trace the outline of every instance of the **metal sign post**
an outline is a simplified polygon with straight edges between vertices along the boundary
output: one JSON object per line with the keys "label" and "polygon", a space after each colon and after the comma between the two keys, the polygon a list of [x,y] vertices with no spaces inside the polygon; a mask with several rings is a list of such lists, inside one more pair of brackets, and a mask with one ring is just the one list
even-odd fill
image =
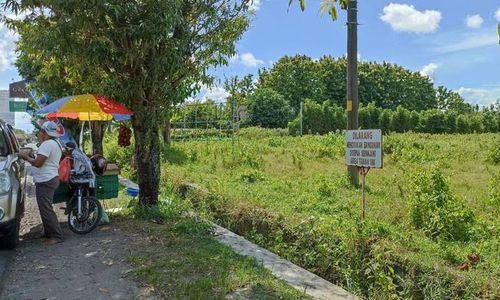
{"label": "metal sign post", "polygon": [[346,165],[357,167],[359,173],[362,177],[362,198],[361,207],[362,209],[361,220],[364,221],[366,213],[366,203],[365,194],[366,176],[371,168],[383,168],[382,137],[382,133],[380,129],[374,129],[372,130],[348,130],[346,133]]}
{"label": "metal sign post", "polygon": [[366,176],[370,169],[369,167],[358,167],[358,171],[362,177],[362,204],[361,202],[362,210],[362,215],[361,220],[364,221],[365,217],[366,209],[365,190]]}

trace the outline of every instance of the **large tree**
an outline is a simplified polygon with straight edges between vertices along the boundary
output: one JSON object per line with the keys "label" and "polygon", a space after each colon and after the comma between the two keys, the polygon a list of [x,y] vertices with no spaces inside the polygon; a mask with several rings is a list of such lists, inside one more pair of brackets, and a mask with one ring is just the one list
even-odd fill
{"label": "large tree", "polygon": [[[283,95],[291,107],[298,111],[299,104],[307,98],[318,102],[329,101],[339,106],[345,107],[347,61],[344,57],[336,59],[330,56],[326,56],[316,61],[306,56],[298,55],[293,57],[285,56],[281,58],[269,69],[259,71],[258,88],[270,88]],[[377,107],[395,109],[400,105],[407,109],[417,111],[436,108],[436,94],[431,81],[427,76],[423,76],[416,72],[409,71],[397,65],[389,63],[361,62],[358,67],[360,85],[359,89],[360,103],[367,105],[374,102]]]}
{"label": "large tree", "polygon": [[[7,0],[5,6],[14,11],[28,13],[19,21],[11,22],[12,27],[19,30],[21,44],[26,41],[22,27],[32,27],[34,32],[44,33],[30,42],[44,53],[44,57],[53,59],[70,68],[76,63],[87,65],[89,73],[80,75],[80,84],[95,88],[125,104],[135,112],[132,121],[135,140],[135,148],[139,175],[140,203],[148,205],[154,204],[158,201],[160,170],[159,128],[171,107],[196,91],[201,83],[210,83],[211,79],[206,72],[209,66],[224,64],[235,52],[235,41],[241,37],[249,23],[247,12],[249,0],[153,0],[135,1],[113,0]],[[38,59],[20,49],[19,56],[27,62]]]}
{"label": "large tree", "polygon": [[456,92],[448,89],[443,86],[439,86],[436,90],[437,108],[444,111],[454,111],[461,114],[465,113],[469,113],[473,112],[473,108],[471,104],[466,103],[462,96]]}
{"label": "large tree", "polygon": [[258,90],[247,98],[249,124],[254,126],[258,126],[266,128],[283,128],[287,125],[291,112],[290,107],[282,95],[271,89],[263,88]]}
{"label": "large tree", "polygon": [[317,64],[311,58],[304,55],[297,55],[292,57],[286,56],[279,59],[270,70],[263,69],[259,71],[258,88],[269,88],[274,90],[285,97],[293,111],[294,115],[299,114],[300,103],[306,99],[320,100],[323,93],[321,84],[319,82]]}

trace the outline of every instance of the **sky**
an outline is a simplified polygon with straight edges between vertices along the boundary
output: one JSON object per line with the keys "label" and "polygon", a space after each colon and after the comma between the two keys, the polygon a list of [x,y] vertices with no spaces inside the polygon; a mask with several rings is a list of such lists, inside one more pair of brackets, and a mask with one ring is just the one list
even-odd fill
{"label": "sky", "polygon": [[[364,61],[391,62],[413,71],[417,71],[431,78],[436,86],[442,85],[460,93],[467,102],[482,106],[491,104],[500,98],[500,48],[497,31],[497,25],[500,18],[500,0],[409,0],[403,1],[367,0],[358,0],[358,20],[360,24],[358,34],[358,58]],[[241,77],[247,74],[257,75],[259,68],[269,68],[284,55],[303,54],[315,59],[328,55],[339,57],[346,54],[346,11],[339,12],[339,19],[334,23],[327,14],[320,16],[318,11],[321,0],[306,0],[306,10],[302,13],[297,0],[289,9],[287,0],[254,0],[253,7],[255,14],[248,30],[237,44],[237,55],[231,59],[228,66],[218,68],[210,71],[223,83],[225,77],[237,75]],[[16,58],[15,51],[16,35],[8,31],[4,26],[0,24],[0,89],[8,89],[8,83],[21,79],[13,64]],[[219,85],[205,88],[194,98],[203,99],[209,98],[221,102],[227,96],[227,92]]]}

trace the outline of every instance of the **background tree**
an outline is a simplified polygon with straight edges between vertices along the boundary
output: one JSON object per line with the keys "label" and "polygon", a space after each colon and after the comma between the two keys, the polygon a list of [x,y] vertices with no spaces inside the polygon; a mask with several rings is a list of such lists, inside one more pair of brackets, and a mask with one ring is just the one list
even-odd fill
{"label": "background tree", "polygon": [[227,103],[226,108],[226,116],[229,120],[233,118],[234,109],[239,109],[240,106],[246,106],[246,99],[254,90],[255,86],[253,78],[253,74],[247,74],[240,80],[238,76],[234,76],[225,79],[224,84],[224,89],[229,92],[229,96],[226,100]]}
{"label": "background tree", "polygon": [[342,58],[336,59],[331,56],[325,56],[318,61],[318,71],[317,75],[319,83],[322,87],[323,94],[321,98],[330,101],[334,104],[345,108],[346,106],[345,100],[347,88],[346,74],[347,70],[347,61],[344,57]]}
{"label": "background tree", "polygon": [[474,110],[471,105],[465,102],[465,100],[458,93],[448,89],[443,86],[439,86],[436,90],[437,109],[449,111],[450,110],[460,113],[470,113]]}
{"label": "background tree", "polygon": [[266,88],[257,89],[257,90],[247,98],[248,111],[249,121],[250,125],[259,126],[267,128],[285,128],[290,118],[291,112],[290,107],[283,96],[271,89]]}
{"label": "background tree", "polygon": [[270,70],[262,69],[259,73],[258,88],[270,88],[282,95],[293,110],[294,116],[298,114],[300,109],[300,103],[306,99],[314,99],[320,100],[323,93],[321,83],[320,85],[317,69],[317,65],[311,58],[304,55],[298,55],[293,57],[285,56],[279,59]]}
{"label": "background tree", "polygon": [[[336,59],[330,56],[326,56],[317,61],[303,55],[298,55],[293,57],[286,56],[280,59],[269,70],[265,69],[259,71],[258,87],[271,88],[284,96],[291,106],[297,111],[303,99],[312,99],[320,103],[326,100],[334,104],[345,108],[347,62],[344,57]],[[359,62],[359,79],[360,83],[359,94],[361,105],[367,105],[373,102],[376,107],[382,108],[395,109],[400,106],[409,110],[419,111],[437,108],[436,93],[429,78],[403,68],[403,67],[385,62],[380,63],[370,62]]]}
{"label": "background tree", "polygon": [[[207,67],[227,63],[227,58],[235,54],[235,42],[248,27],[249,21],[247,13],[248,0],[209,0],[176,1],[158,0],[133,2],[117,0],[98,1],[94,0],[87,1],[67,0],[63,1],[47,0],[6,0],[6,7],[16,12],[28,12],[23,19],[9,23],[20,33],[20,42],[34,43],[45,55],[71,68],[78,61],[89,66],[90,77],[81,75],[79,84],[99,90],[104,94],[111,95],[134,111],[132,122],[135,140],[135,150],[139,175],[140,204],[153,205],[158,201],[160,170],[159,128],[174,103],[181,102],[198,89],[201,83],[211,83],[211,77],[206,74]],[[33,31],[44,35],[25,40],[25,34],[20,27],[34,27]],[[33,58],[20,48],[19,54],[26,62]],[[30,14],[35,9],[38,13]]]}
{"label": "background tree", "polygon": [[[16,25],[17,31],[24,37],[17,44],[18,50],[21,54],[15,64],[20,74],[30,82],[30,87],[48,94],[53,100],[70,95],[74,95],[86,93],[99,93],[98,85],[91,81],[96,80],[100,80],[94,75],[96,70],[92,71],[92,65],[83,63],[81,60],[70,60],[73,58],[62,55],[57,58],[52,55],[57,49],[51,52],[45,51],[43,46],[39,46],[47,41],[42,38],[49,34],[50,26],[33,26],[29,23],[10,23],[6,20],[11,25]],[[107,122],[94,122],[92,125],[92,137],[94,153],[103,153],[103,148],[102,139]],[[75,136],[79,133],[78,121],[64,120],[65,128]],[[81,77],[86,77],[84,82]]]}

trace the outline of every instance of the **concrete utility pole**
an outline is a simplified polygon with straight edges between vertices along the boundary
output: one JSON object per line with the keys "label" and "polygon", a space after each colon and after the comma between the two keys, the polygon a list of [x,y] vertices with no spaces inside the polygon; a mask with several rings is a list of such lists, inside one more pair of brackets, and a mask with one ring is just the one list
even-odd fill
{"label": "concrete utility pole", "polygon": [[[348,45],[347,58],[348,61],[347,66],[347,130],[358,130],[358,109],[359,105],[358,92],[358,82],[357,59],[357,28],[358,24],[357,19],[357,0],[350,0],[348,6],[348,14],[347,25],[348,29],[347,40]],[[352,184],[358,187],[359,183],[358,171],[356,166],[348,166],[348,173]]]}

